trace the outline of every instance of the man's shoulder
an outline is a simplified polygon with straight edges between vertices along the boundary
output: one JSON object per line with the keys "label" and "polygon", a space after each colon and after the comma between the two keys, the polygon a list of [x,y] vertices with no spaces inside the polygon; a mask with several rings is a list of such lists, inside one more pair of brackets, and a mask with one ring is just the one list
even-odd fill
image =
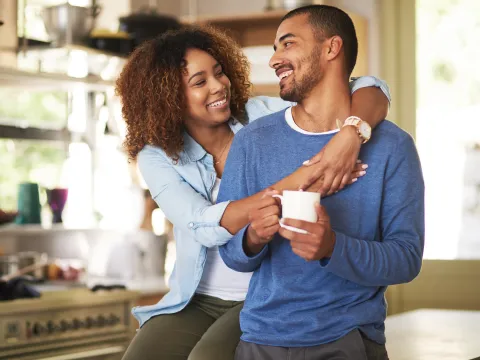
{"label": "man's shoulder", "polygon": [[241,137],[250,136],[254,134],[261,134],[268,133],[277,126],[281,123],[282,120],[285,120],[285,109],[265,116],[260,118],[255,121],[250,123],[238,132],[237,135]]}
{"label": "man's shoulder", "polygon": [[407,132],[394,123],[388,120],[383,120],[373,131],[372,136],[380,142],[385,143],[397,145],[407,142],[413,142],[412,136]]}

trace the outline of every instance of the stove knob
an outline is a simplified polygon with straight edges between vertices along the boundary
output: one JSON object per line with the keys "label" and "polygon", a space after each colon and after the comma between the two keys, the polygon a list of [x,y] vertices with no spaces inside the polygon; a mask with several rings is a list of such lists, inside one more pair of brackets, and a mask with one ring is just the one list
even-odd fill
{"label": "stove knob", "polygon": [[56,328],[54,322],[50,320],[50,321],[47,322],[47,330],[48,334],[52,334],[54,333]]}
{"label": "stove knob", "polygon": [[72,326],[74,330],[77,330],[83,327],[84,327],[84,323],[78,319],[74,318],[76,319],[73,319],[73,326]]}
{"label": "stove knob", "polygon": [[61,332],[65,332],[69,329],[69,325],[67,321],[63,320],[60,323],[60,330]]}
{"label": "stove knob", "polygon": [[94,327],[96,324],[95,320],[93,318],[89,317],[86,318],[86,323],[85,327],[88,329]]}
{"label": "stove knob", "polygon": [[120,318],[117,316],[113,314],[111,314],[108,319],[108,323],[113,326],[117,325],[120,321]]}
{"label": "stove knob", "polygon": [[39,323],[35,323],[33,326],[32,331],[33,335],[37,335],[36,336],[43,334],[46,330],[44,326],[43,326]]}
{"label": "stove knob", "polygon": [[104,327],[106,324],[106,318],[104,316],[100,315],[97,318],[97,323],[98,327]]}

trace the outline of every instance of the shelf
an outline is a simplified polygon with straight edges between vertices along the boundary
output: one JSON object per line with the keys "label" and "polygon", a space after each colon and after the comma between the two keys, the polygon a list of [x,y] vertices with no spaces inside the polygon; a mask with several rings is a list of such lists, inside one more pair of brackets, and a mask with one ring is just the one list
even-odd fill
{"label": "shelf", "polygon": [[0,66],[0,86],[5,87],[28,88],[53,89],[57,90],[62,89],[69,90],[79,88],[85,90],[92,90],[103,91],[111,88],[115,86],[115,81],[106,81],[97,76],[88,76],[84,78],[76,78],[60,74],[32,72],[3,67]]}
{"label": "shelf", "polygon": [[[289,12],[285,10],[274,10],[257,13],[245,14],[235,16],[230,16],[200,17],[193,19],[186,17],[182,18],[183,24],[198,24],[200,25],[209,24],[224,30],[232,37],[236,40],[238,44],[242,47],[273,45],[277,30],[283,16]],[[362,16],[347,11],[355,26],[359,44],[357,64],[351,76],[359,76],[368,74],[368,21]]]}
{"label": "shelf", "polygon": [[[41,55],[47,53],[76,51],[82,51],[86,53],[90,56],[102,56],[112,58],[126,59],[126,56],[122,56],[119,54],[97,49],[82,45],[66,45],[61,47],[39,46],[32,45],[27,47],[26,52],[32,54]],[[20,53],[24,52],[20,41],[19,47],[17,51]]]}

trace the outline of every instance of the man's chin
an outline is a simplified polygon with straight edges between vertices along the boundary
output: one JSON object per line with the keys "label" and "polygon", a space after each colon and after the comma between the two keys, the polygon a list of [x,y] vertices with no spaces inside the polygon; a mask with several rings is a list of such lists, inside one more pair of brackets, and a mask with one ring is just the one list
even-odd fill
{"label": "man's chin", "polygon": [[294,91],[290,91],[287,89],[281,89],[279,94],[282,99],[286,101],[296,102],[296,98],[295,93]]}

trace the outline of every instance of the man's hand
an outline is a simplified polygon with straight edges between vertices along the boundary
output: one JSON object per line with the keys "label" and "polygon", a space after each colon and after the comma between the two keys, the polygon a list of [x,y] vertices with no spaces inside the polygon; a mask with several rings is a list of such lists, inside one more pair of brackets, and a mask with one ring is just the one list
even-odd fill
{"label": "man's hand", "polygon": [[318,219],[316,223],[292,219],[284,219],[283,224],[287,225],[307,231],[307,234],[303,234],[291,231],[280,227],[279,234],[290,241],[292,249],[294,253],[308,261],[316,260],[320,260],[326,257],[331,257],[335,244],[335,234],[331,227],[329,217],[324,207],[317,203],[315,206],[318,217]]}
{"label": "man's hand", "polygon": [[278,191],[267,189],[259,201],[253,206],[248,215],[250,224],[247,230],[246,241],[244,241],[244,249],[246,254],[251,256],[260,252],[267,243],[271,241],[273,237],[278,231],[280,227],[279,223],[280,209],[278,202],[272,195],[279,194]]}
{"label": "man's hand", "polygon": [[301,185],[300,189],[306,189],[319,179],[323,179],[320,191],[323,196],[327,196],[332,194],[337,191],[342,190],[351,180],[351,175],[357,160],[361,146],[361,140],[357,133],[356,129],[352,126],[346,126],[341,129],[339,133],[335,135],[321,151],[311,159],[305,162],[304,166],[310,166],[318,163],[319,165],[316,171],[313,172],[305,183]]}

